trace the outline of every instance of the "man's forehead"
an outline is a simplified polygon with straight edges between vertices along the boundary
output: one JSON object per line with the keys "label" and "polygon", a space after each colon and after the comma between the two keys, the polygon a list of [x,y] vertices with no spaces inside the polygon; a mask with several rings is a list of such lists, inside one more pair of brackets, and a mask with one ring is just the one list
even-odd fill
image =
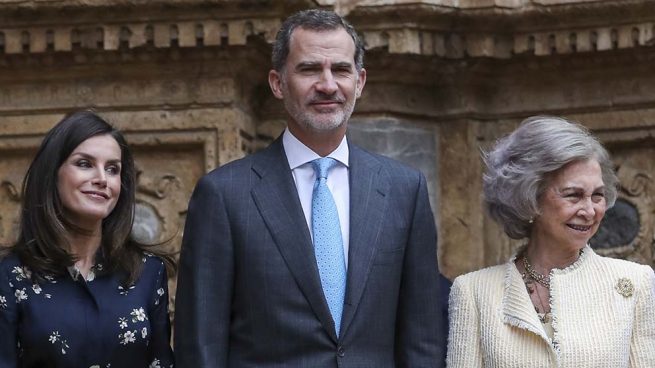
{"label": "man's forehead", "polygon": [[354,62],[354,55],[356,50],[354,41],[344,28],[340,27],[328,30],[317,30],[301,28],[299,27],[294,30],[290,37],[289,50],[290,54],[296,54],[296,56],[306,57],[313,53],[319,55],[323,53],[329,54],[333,56],[339,55],[347,58],[349,62]]}

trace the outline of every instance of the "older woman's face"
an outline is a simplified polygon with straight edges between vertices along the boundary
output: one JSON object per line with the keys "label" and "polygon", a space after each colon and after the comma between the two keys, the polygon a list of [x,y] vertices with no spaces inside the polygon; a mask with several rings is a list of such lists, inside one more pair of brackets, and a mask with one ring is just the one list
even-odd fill
{"label": "older woman's face", "polygon": [[550,175],[546,188],[539,200],[541,215],[535,219],[531,240],[535,240],[551,246],[564,247],[570,249],[582,249],[597,230],[606,210],[606,202],[601,167],[595,159],[584,161],[578,161],[572,162]]}

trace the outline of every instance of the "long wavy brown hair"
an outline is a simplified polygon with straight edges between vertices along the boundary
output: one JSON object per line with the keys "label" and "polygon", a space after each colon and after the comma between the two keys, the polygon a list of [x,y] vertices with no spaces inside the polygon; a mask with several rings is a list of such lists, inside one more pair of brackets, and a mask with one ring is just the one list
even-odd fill
{"label": "long wavy brown hair", "polygon": [[100,135],[109,135],[115,139],[121,149],[121,191],[114,210],[102,221],[102,235],[101,248],[107,272],[124,272],[123,284],[130,285],[138,278],[142,269],[144,252],[152,253],[162,258],[170,271],[174,272],[175,265],[171,256],[161,252],[152,246],[137,242],[131,236],[135,210],[136,172],[132,154],[122,133],[92,111],[77,111],[66,116],[47,133],[27,171],[23,183],[19,235],[18,240],[9,250],[17,254],[22,264],[28,267],[39,279],[46,275],[59,275],[75,263],[76,257],[68,251],[67,234],[83,231],[64,216],[64,209],[57,188],[58,170],[78,145],[92,137]]}

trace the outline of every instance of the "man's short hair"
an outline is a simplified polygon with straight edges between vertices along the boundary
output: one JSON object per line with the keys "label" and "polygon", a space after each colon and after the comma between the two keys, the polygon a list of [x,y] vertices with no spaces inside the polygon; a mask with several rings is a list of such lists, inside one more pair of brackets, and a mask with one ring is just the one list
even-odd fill
{"label": "man's short hair", "polygon": [[272,65],[275,70],[279,72],[283,70],[289,53],[289,47],[291,35],[296,28],[320,32],[335,30],[341,27],[350,35],[355,45],[354,63],[358,72],[363,68],[364,50],[364,46],[362,41],[353,27],[347,21],[337,14],[332,11],[318,9],[302,10],[292,15],[285,20],[277,34],[272,53]]}

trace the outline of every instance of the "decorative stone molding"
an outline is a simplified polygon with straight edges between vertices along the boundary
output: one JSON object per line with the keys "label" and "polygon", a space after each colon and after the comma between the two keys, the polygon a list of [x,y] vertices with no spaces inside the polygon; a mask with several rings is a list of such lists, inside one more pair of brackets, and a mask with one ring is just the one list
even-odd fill
{"label": "decorative stone molding", "polygon": [[[362,34],[369,49],[386,48],[390,54],[411,54],[433,56],[451,59],[474,58],[509,58],[515,55],[530,54],[541,56],[602,51],[654,46],[655,13],[633,15],[623,18],[614,17],[607,9],[628,7],[616,1],[536,1],[514,0],[424,1],[319,1],[318,3],[352,12],[348,15]],[[208,46],[244,46],[249,36],[257,36],[272,44],[283,15],[252,15],[247,18],[233,18],[219,19],[191,11],[188,17],[141,20],[122,21],[109,17],[96,16],[95,20],[87,19],[80,23],[61,21],[46,25],[35,25],[17,22],[0,27],[0,54],[36,54],[48,52],[68,52],[78,49],[107,50],[127,50],[143,47],[166,48],[176,47],[185,48]],[[579,22],[567,22],[566,14],[579,12],[581,8],[591,9]],[[540,15],[545,19],[532,26],[524,24],[526,18],[534,18]],[[14,4],[28,3],[33,7],[46,7],[46,2],[22,1]],[[171,1],[176,5],[197,6],[197,1]],[[562,22],[556,22],[558,14],[562,14]],[[107,5],[113,1],[92,2]],[[223,1],[209,3],[215,6]]]}
{"label": "decorative stone molding", "polygon": [[509,58],[515,55],[530,54],[541,56],[601,51],[654,46],[655,42],[654,36],[655,22],[623,25],[619,27],[596,27],[582,29],[519,33],[509,35],[500,33],[461,33],[423,30],[416,28],[406,28],[382,30],[364,30],[363,37],[368,49],[387,48],[389,53],[427,55],[455,59],[459,59],[468,57]]}
{"label": "decorative stone molding", "polygon": [[83,49],[106,50],[130,49],[149,46],[157,48],[241,45],[245,45],[249,36],[257,35],[262,37],[269,42],[273,40],[280,22],[276,17],[271,19],[225,20],[202,19],[191,21],[161,21],[116,24],[89,24],[30,27],[19,27],[14,28],[0,27],[0,53],[10,54],[56,52],[68,52],[79,48]]}

